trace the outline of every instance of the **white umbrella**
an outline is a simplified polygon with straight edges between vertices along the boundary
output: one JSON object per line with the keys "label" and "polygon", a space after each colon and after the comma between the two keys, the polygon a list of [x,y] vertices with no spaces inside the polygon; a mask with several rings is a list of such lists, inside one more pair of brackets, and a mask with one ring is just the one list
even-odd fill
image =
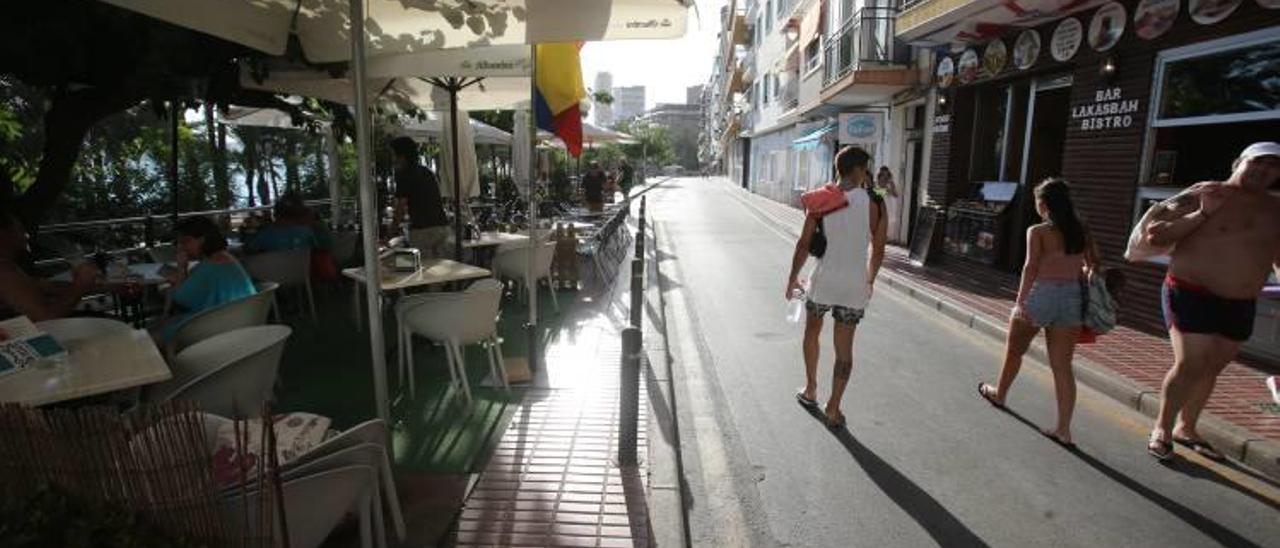
{"label": "white umbrella", "polygon": [[[459,124],[457,128],[458,154],[454,154],[453,132],[446,130],[442,143],[443,147],[441,153],[444,179],[441,183],[442,196],[453,197],[455,184],[450,184],[457,178],[460,195],[467,198],[479,197],[478,168],[474,135],[469,124]],[[453,115],[460,119],[470,119],[466,110],[459,110],[456,114],[445,111],[446,127],[451,127]],[[458,170],[454,169],[454,158],[458,159]]]}
{"label": "white umbrella", "polygon": [[[639,142],[635,137],[625,133],[605,128],[584,121],[582,122],[583,138],[584,144],[606,143],[623,144],[635,144]],[[557,137],[550,133],[545,131],[539,131],[539,139],[550,142],[557,148],[563,148],[563,144],[556,142]]]}
{"label": "white umbrella", "polygon": [[[438,1],[368,0],[361,5],[361,22],[368,39],[364,50],[369,58],[444,50],[456,58],[466,58],[461,49],[482,46],[522,46],[539,43],[633,39],[676,38],[685,34],[687,23],[687,0],[498,0]],[[335,0],[101,0],[114,5],[233,42],[273,55],[285,54],[291,35],[295,35],[306,59],[313,63],[331,63],[351,60],[352,11],[347,2]],[[405,58],[413,70],[399,74],[422,74],[422,65],[412,58]],[[431,72],[424,74],[464,75],[455,71]]]}
{"label": "white umbrella", "polygon": [[[390,130],[392,134],[408,136],[418,140],[424,140],[428,138],[442,139],[446,131],[442,112],[426,111],[422,119],[409,119],[399,126]],[[505,145],[509,146],[513,144],[513,138],[512,134],[475,119],[469,119],[470,129],[474,136],[475,144],[496,145]]]}
{"label": "white umbrella", "polygon": [[[314,64],[350,61],[356,119],[357,175],[359,179],[366,276],[371,280],[379,280],[376,232],[378,225],[375,190],[371,181],[368,103],[371,91],[366,68],[367,57],[411,55],[428,57],[423,59],[405,58],[409,71],[384,76],[469,76],[458,68],[482,70],[476,67],[450,67],[442,63],[446,56],[466,55],[451,48],[513,45],[598,40],[679,38],[686,32],[688,0],[469,0],[461,5],[441,2],[414,2],[412,6],[403,0],[368,0],[368,14],[365,1],[309,0],[101,0],[114,5],[276,55],[281,55],[295,36],[305,57]],[[381,323],[380,289],[374,283],[366,284],[375,401],[379,418],[390,421],[386,381],[385,344]],[[456,91],[451,94],[451,110],[484,108],[467,106]],[[535,303],[531,302],[530,336],[536,331]],[[441,65],[428,64],[433,58]]]}

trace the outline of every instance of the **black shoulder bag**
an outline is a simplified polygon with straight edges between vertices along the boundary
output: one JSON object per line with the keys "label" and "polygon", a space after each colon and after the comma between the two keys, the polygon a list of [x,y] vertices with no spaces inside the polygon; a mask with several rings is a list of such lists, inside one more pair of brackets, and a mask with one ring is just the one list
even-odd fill
{"label": "black shoulder bag", "polygon": [[815,230],[810,239],[808,251],[811,256],[821,259],[825,253],[827,246],[827,239],[824,231],[823,218],[818,218]]}

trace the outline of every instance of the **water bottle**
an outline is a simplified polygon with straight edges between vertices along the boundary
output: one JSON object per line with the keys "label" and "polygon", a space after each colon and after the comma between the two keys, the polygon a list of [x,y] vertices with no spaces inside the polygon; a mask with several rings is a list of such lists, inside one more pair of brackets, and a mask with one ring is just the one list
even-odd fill
{"label": "water bottle", "polygon": [[805,297],[806,293],[803,287],[792,290],[791,299],[788,301],[786,318],[789,323],[799,323],[804,316],[805,308]]}

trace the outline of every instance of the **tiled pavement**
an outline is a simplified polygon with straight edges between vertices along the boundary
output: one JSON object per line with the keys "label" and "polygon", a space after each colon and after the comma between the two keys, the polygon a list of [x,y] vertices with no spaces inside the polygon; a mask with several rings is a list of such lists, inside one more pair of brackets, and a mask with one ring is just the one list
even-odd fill
{"label": "tiled pavement", "polygon": [[[967,308],[990,322],[1003,324],[1016,296],[1017,277],[959,261],[950,261],[946,264],[917,267],[908,263],[905,249],[890,245],[884,267],[888,273]],[[1079,345],[1077,355],[1154,393],[1158,393],[1164,376],[1174,358],[1167,339],[1119,326],[1115,331],[1102,337],[1094,344]],[[1251,435],[1280,442],[1280,415],[1264,383],[1267,374],[1245,363],[1237,361],[1228,366],[1220,377],[1207,408],[1208,412],[1231,424],[1248,430]],[[735,195],[747,200],[762,214],[793,235],[797,233],[804,216],[800,210],[744,191],[739,187],[725,182],[726,187],[736,189]]]}
{"label": "tiled pavement", "polygon": [[[456,546],[584,546],[616,547],[649,546],[650,536],[646,498],[647,472],[642,459],[647,453],[646,420],[642,413],[637,445],[641,466],[621,467],[616,464],[621,344],[621,331],[627,324],[627,283],[614,283],[606,293],[579,304],[546,349],[545,368],[540,372],[470,494],[457,524]],[[648,401],[642,382],[639,402]]]}

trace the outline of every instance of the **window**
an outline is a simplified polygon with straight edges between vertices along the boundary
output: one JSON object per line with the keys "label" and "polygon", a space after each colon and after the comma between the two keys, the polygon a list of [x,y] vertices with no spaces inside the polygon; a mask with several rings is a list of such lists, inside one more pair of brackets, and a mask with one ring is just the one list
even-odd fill
{"label": "window", "polygon": [[819,36],[815,36],[806,46],[804,50],[805,69],[804,70],[806,75],[818,69],[821,65],[821,49]]}
{"label": "window", "polygon": [[1280,118],[1280,87],[1274,84],[1280,80],[1280,40],[1266,41],[1194,56],[1169,59],[1160,65],[1159,102],[1155,125],[1164,126],[1201,124],[1224,120]]}
{"label": "window", "polygon": [[761,105],[768,105],[771,99],[770,88],[770,74],[765,74],[762,79],[761,86],[761,92],[762,96]]}
{"label": "window", "polygon": [[773,11],[773,0],[767,0],[764,17],[765,17],[765,33],[772,32],[774,18]]}
{"label": "window", "polygon": [[1280,118],[1280,88],[1274,84],[1280,80],[1280,40],[1271,28],[1160,52],[1157,58],[1146,149],[1140,181],[1147,188],[1139,192],[1139,203],[1148,198],[1156,199],[1200,180],[1221,180],[1229,174],[1231,162],[1251,142],[1275,139],[1277,122]]}
{"label": "window", "polygon": [[776,73],[770,75],[772,79],[772,96],[773,100],[777,100],[780,94],[780,90],[779,79]]}

